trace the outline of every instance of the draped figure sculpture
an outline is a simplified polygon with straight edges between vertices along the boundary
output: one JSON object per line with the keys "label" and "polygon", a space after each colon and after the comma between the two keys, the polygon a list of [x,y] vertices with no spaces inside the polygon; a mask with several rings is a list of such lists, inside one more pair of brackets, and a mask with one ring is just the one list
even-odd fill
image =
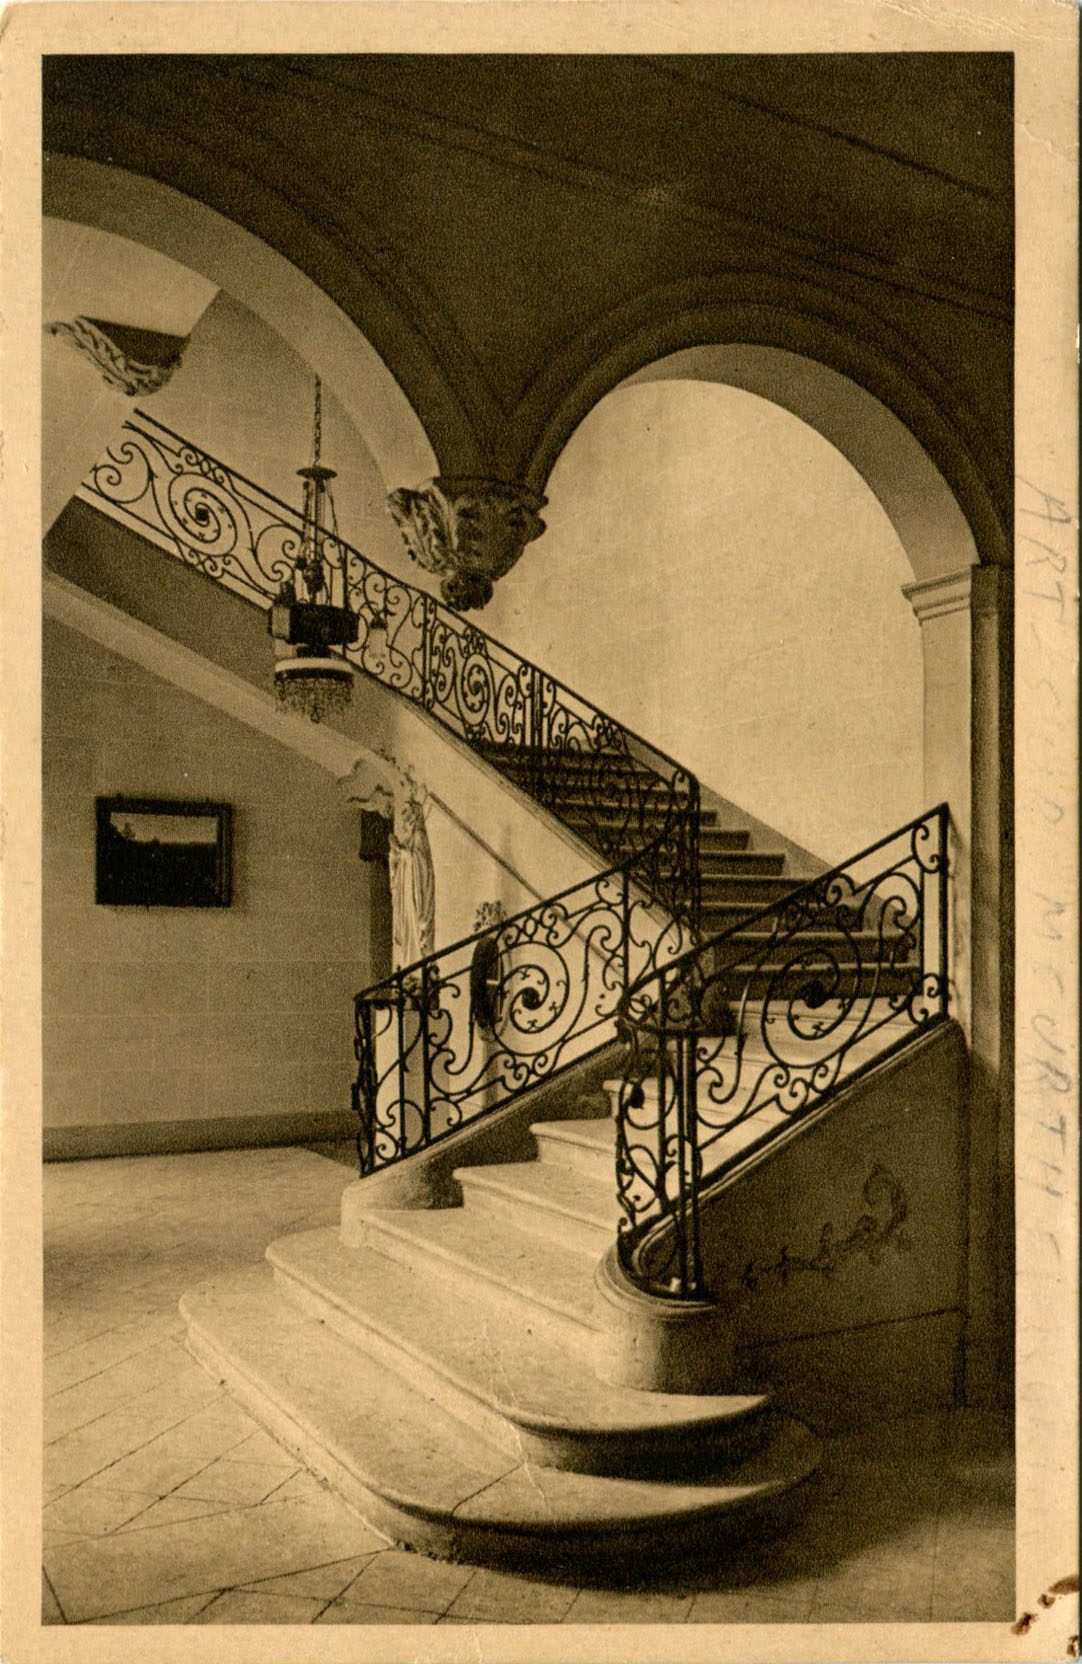
{"label": "draped figure sculpture", "polygon": [[392,971],[402,970],[433,953],[435,932],[435,873],[426,825],[429,794],[409,766],[402,766],[389,752],[379,751],[358,762],[342,783],[350,800],[391,822],[388,845],[391,905]]}
{"label": "draped figure sculpture", "polygon": [[435,875],[426,825],[427,792],[422,796],[412,775],[401,770],[402,789],[395,793],[393,827],[389,839],[389,865],[392,911],[392,958],[394,970],[401,970],[432,954],[434,947]]}

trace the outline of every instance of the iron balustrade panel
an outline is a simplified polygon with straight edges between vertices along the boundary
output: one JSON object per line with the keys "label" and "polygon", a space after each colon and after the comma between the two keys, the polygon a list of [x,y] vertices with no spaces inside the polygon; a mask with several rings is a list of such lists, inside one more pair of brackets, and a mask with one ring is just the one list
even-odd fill
{"label": "iron balustrade panel", "polygon": [[848,861],[634,984],[621,1004],[620,1022],[631,1044],[617,1109],[617,1180],[621,1209],[618,1246],[624,1269],[641,1287],[668,1294],[699,1296],[703,1291],[698,1249],[698,1203],[703,1189],[776,1140],[835,1093],[948,1016],[947,924],[948,816],[943,804]]}
{"label": "iron balustrade panel", "polygon": [[684,953],[692,940],[684,926],[660,914],[636,879],[634,861],[572,888],[404,970],[357,996],[355,1044],[359,1070],[353,1097],[361,1122],[361,1173],[376,1171],[437,1143],[570,1066],[615,1037],[617,1008],[628,984]]}
{"label": "iron balustrade panel", "polygon": [[518,750],[532,743],[530,697],[533,666],[439,603],[434,603],[429,630],[429,664],[424,703],[444,723],[499,767],[501,747]]}
{"label": "iron balustrade panel", "polygon": [[189,566],[263,607],[292,573],[302,546],[300,517],[211,456],[157,425],[138,426],[129,420],[104,457],[91,470],[80,491],[86,501],[101,500],[120,516]]}
{"label": "iron balustrade panel", "polygon": [[[358,640],[346,656],[369,676],[418,705],[576,832],[612,866],[650,849],[650,871],[642,875],[655,899],[694,930],[698,920],[698,783],[690,772],[561,683],[417,587],[398,579],[336,536],[324,538],[326,557],[346,570],[348,604],[358,615]],[[104,507],[187,565],[263,608],[271,604],[302,548],[302,519],[298,511],[140,411],[83,481],[80,496]]]}

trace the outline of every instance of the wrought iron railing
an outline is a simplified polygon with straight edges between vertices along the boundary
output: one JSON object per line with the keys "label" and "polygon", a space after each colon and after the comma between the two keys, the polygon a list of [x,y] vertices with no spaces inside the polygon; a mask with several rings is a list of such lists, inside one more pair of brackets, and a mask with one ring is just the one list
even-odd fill
{"label": "wrought iron railing", "polygon": [[626,988],[680,955],[692,942],[690,931],[651,903],[652,851],[647,852],[408,967],[358,995],[355,1004],[358,1073],[352,1096],[360,1127],[358,1145],[363,1175],[430,1147],[616,1038],[616,1012]]}
{"label": "wrought iron railing", "polygon": [[617,1109],[618,1253],[625,1272],[638,1286],[676,1297],[705,1295],[699,1241],[699,1208],[703,1191],[821,1107],[828,1096],[881,1062],[948,1015],[947,919],[948,812],[944,804],[665,966],[652,967],[621,997],[619,1022],[631,1045]]}
{"label": "wrought iron railing", "polygon": [[[437,1143],[623,1033],[630,1047],[616,1114],[616,1180],[621,1210],[617,1252],[628,1276],[641,1287],[670,1296],[703,1296],[698,1209],[703,1190],[819,1108],[837,1087],[854,1079],[947,1016],[947,809],[943,805],[705,943],[700,937],[699,788],[693,774],[542,670],[340,540],[361,634],[349,657],[366,674],[415,704],[561,819],[609,862],[607,871],[398,972],[356,997],[357,1106],[361,1171],[372,1172]],[[82,486],[80,495],[133,525],[201,574],[266,608],[293,567],[300,544],[300,513],[140,412]]]}
{"label": "wrought iron railing", "polygon": [[[394,576],[339,538],[326,538],[327,558],[345,556],[351,605],[360,617],[359,640],[348,656],[367,675],[415,704],[552,812],[612,865],[636,856],[647,859],[650,893],[693,930],[698,918],[699,783],[685,768],[562,683],[416,587]],[[142,412],[137,412],[82,485],[79,495],[133,525],[188,566],[265,609],[290,573],[300,547],[301,513]]]}

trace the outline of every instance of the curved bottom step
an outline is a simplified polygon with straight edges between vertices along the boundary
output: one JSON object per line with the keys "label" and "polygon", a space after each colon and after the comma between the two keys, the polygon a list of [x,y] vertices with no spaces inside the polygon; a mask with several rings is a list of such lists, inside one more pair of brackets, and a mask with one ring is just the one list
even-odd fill
{"label": "curved bottom step", "polygon": [[208,1281],[189,1291],[181,1302],[192,1352],[225,1383],[251,1414],[339,1492],[369,1524],[392,1541],[445,1558],[498,1564],[669,1560],[691,1550],[760,1538],[793,1518],[819,1461],[820,1444],[801,1423],[778,1417],[762,1449],[718,1474],[675,1480],[602,1477],[541,1467],[509,1456],[365,1357],[328,1328],[292,1307],[277,1291],[269,1266],[261,1266]]}

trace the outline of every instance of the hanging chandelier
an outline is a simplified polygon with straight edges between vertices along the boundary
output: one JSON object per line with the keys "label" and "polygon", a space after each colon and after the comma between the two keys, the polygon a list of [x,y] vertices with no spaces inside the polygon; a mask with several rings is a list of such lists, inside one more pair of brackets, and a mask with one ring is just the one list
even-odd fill
{"label": "hanging chandelier", "polygon": [[280,647],[273,674],[279,707],[308,717],[315,723],[343,711],[351,701],[354,671],[343,651],[357,640],[359,615],[348,606],[347,552],[339,537],[330,482],[337,474],[321,464],[321,382],[317,376],[315,386],[312,464],[297,471],[304,484],[301,544],[297,559],[270,609],[269,632]]}

